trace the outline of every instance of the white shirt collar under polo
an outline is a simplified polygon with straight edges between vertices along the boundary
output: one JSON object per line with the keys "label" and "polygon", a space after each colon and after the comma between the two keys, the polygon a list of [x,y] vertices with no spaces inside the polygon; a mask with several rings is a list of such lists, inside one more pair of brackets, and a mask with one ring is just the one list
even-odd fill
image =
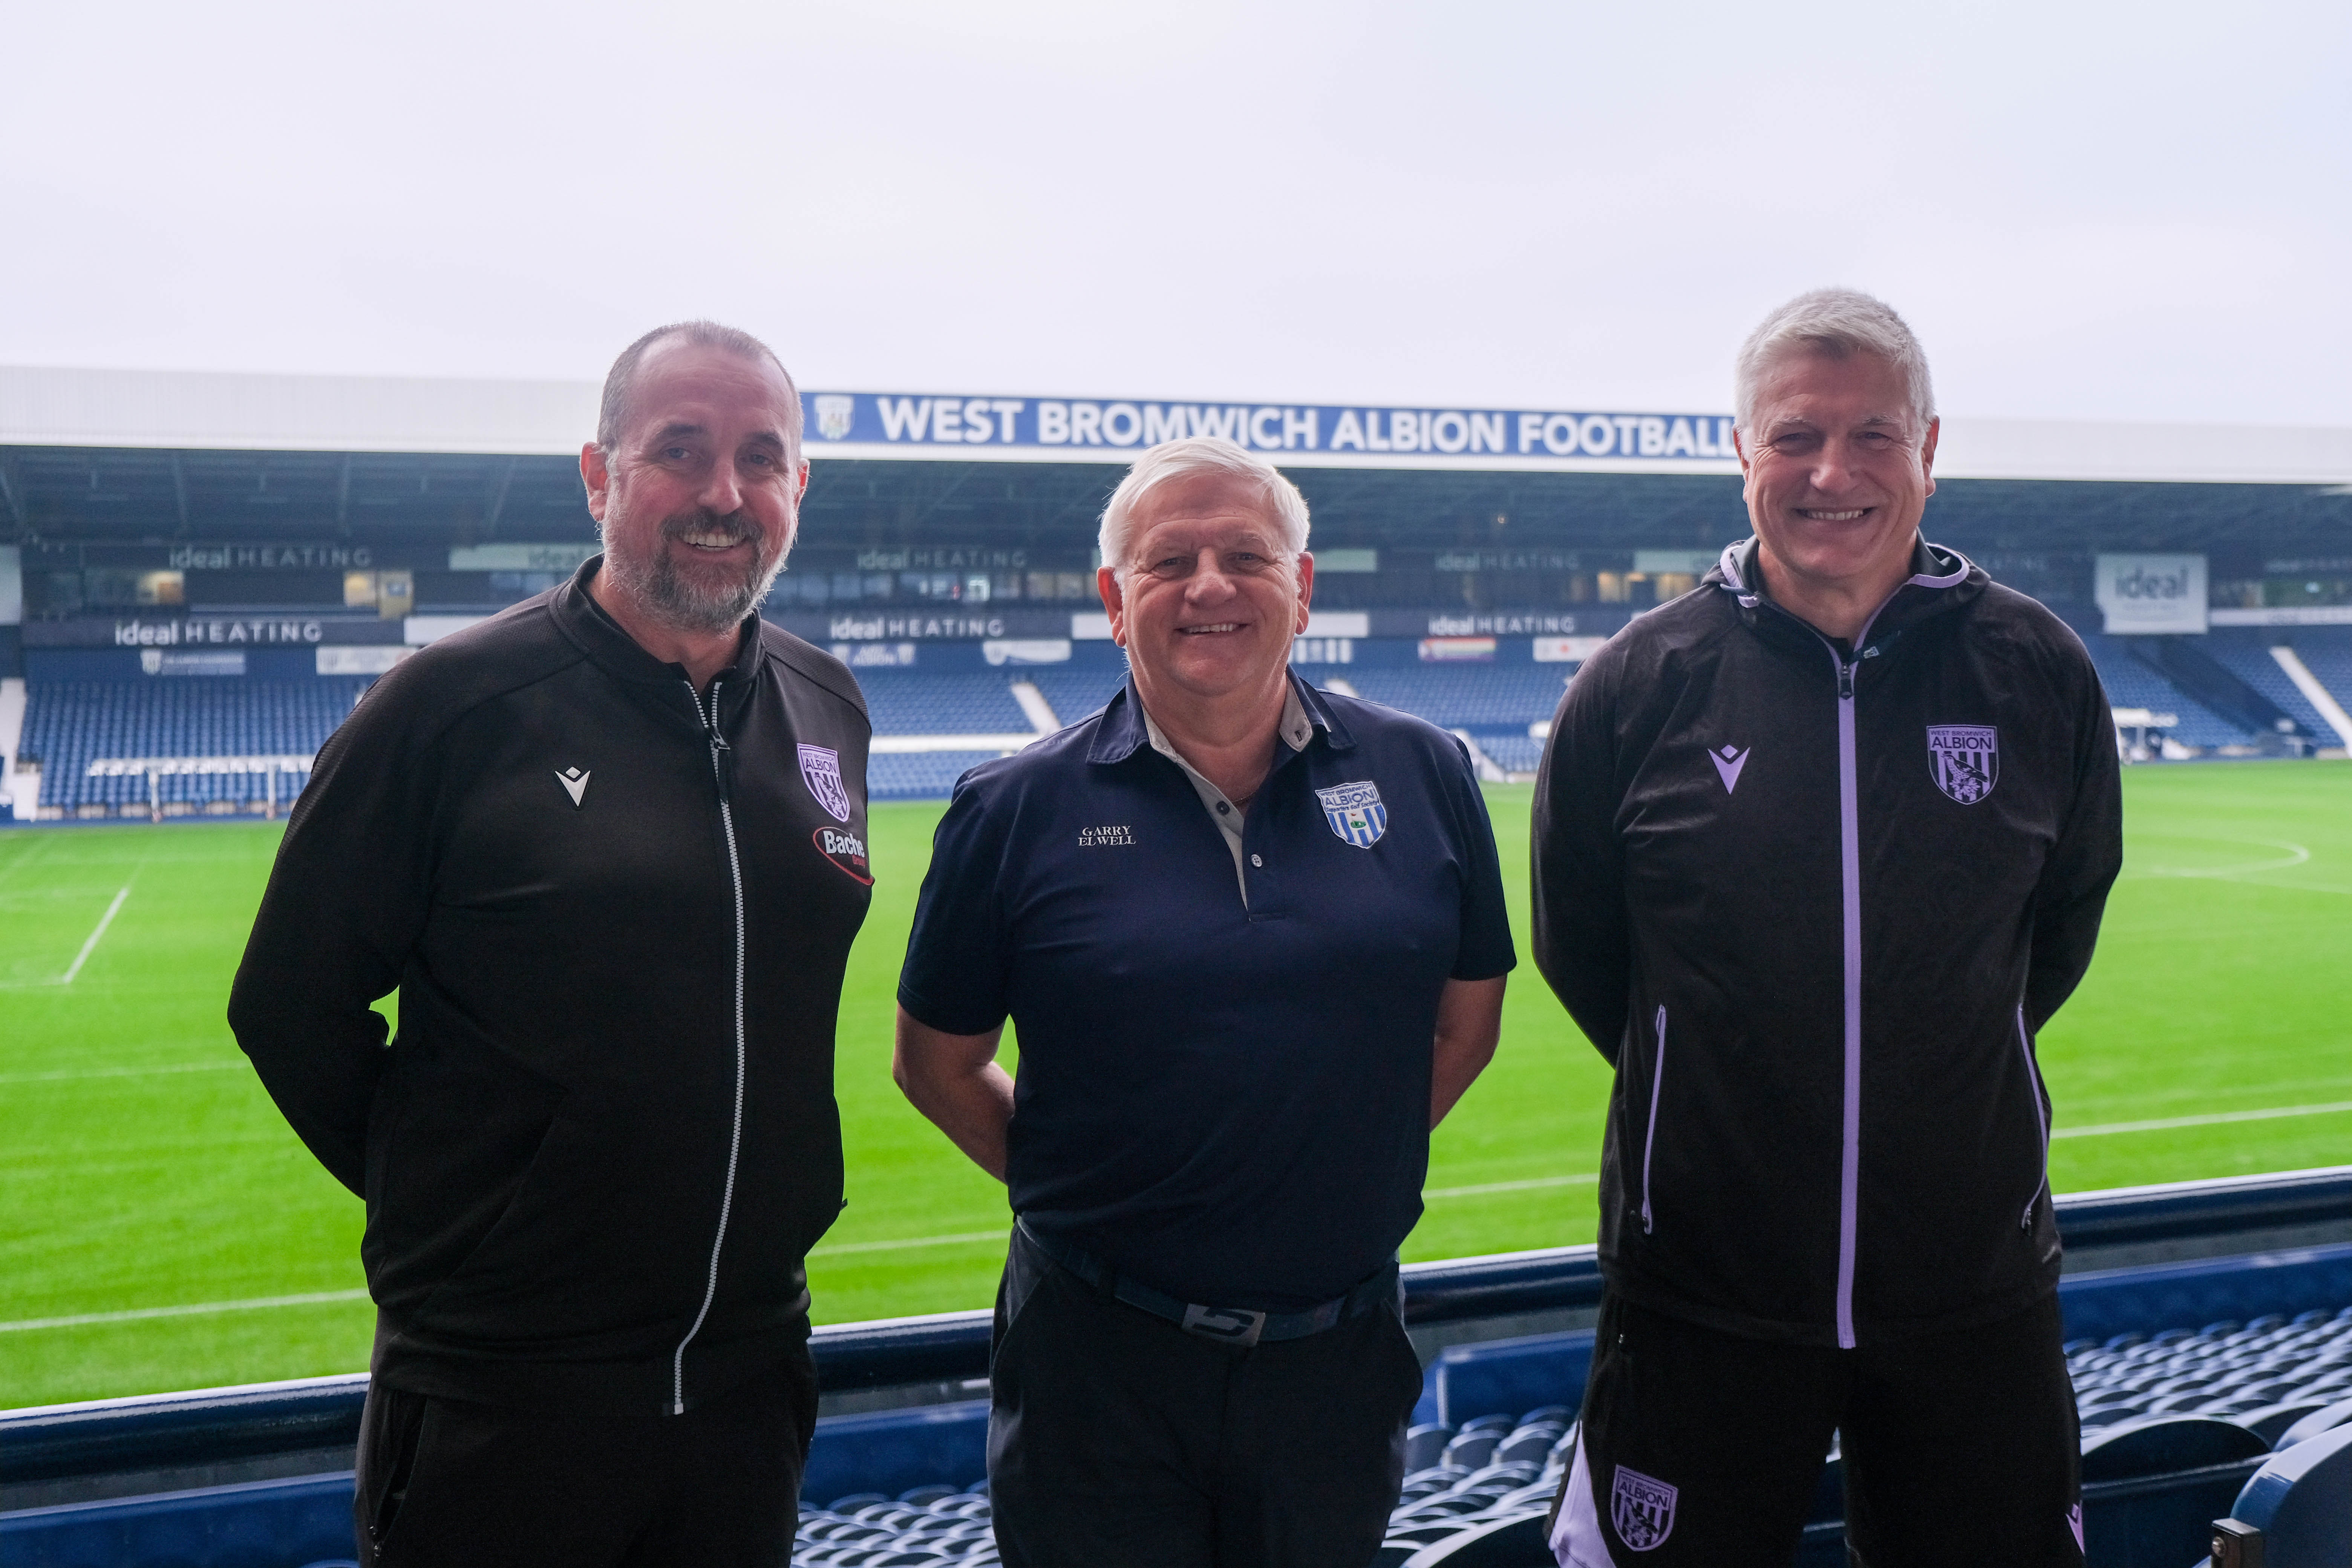
{"label": "white shirt collar under polo", "polygon": [[[1175,763],[1183,772],[1225,840],[1233,860],[1245,909],[1248,903],[1248,887],[1244,860],[1244,808],[1232,801],[1175,749],[1146,709],[1141,708],[1139,692],[1138,700],[1151,748]],[[1278,727],[1278,737],[1295,752],[1302,752],[1312,738],[1315,726],[1304,710],[1295,685],[1286,681],[1284,707]]]}

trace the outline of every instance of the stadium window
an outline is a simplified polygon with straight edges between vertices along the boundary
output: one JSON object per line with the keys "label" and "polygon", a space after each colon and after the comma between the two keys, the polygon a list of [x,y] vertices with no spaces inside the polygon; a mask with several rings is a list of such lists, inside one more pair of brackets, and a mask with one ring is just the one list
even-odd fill
{"label": "stadium window", "polygon": [[1603,572],[1597,574],[1598,597],[1601,603],[1626,603],[1631,598],[1627,574]]}
{"label": "stadium window", "polygon": [[1089,575],[1076,573],[1057,573],[1058,586],[1056,597],[1066,600],[1082,600],[1088,597],[1092,584]]}
{"label": "stadium window", "polygon": [[[343,603],[346,608],[374,608],[378,599],[378,581],[375,574],[371,572],[346,572],[343,580]],[[492,574],[494,586],[497,574]]]}

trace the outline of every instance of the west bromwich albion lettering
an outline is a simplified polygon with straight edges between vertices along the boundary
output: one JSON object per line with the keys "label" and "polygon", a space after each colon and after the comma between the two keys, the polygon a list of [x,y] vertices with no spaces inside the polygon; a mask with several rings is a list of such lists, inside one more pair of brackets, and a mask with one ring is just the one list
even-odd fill
{"label": "west bromwich albion lettering", "polygon": [[1186,437],[1219,437],[1258,450],[1375,454],[1411,453],[1469,457],[1537,457],[1727,462],[1736,458],[1728,416],[1536,410],[1180,403],[1131,399],[1019,398],[828,393],[806,395],[810,429],[824,441],[918,447],[984,446],[1045,448],[1137,449]]}

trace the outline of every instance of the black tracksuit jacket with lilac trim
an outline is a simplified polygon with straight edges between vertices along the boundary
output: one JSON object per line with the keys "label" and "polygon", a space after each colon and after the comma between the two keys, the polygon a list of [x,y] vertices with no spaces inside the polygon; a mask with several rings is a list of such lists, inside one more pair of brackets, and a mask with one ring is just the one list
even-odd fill
{"label": "black tracksuit jacket with lilac trim", "polygon": [[1539,967],[1578,1024],[1615,1068],[1600,1191],[1600,1256],[1609,1285],[1626,1300],[1727,1332],[1780,1342],[1847,1347],[1978,1325],[2024,1309],[2056,1288],[2061,1250],[2046,1185],[2050,1114],[2033,1037],[2083,978],[2121,856],[2119,770],[2108,705],[2082,642],[2049,611],[1948,551],[1921,542],[1909,577],[1851,647],[1825,637],[1762,594],[1750,540],[1730,547],[1696,590],[1637,618],[1580,668],[1561,702],[1539,774],[1534,821],[1534,948]]}

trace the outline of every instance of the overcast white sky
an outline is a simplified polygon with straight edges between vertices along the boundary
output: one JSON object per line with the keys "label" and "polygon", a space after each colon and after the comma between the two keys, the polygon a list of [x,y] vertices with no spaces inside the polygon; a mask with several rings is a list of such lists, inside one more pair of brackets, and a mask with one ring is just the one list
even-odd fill
{"label": "overcast white sky", "polygon": [[2352,425],[2352,5],[2174,4],[1351,5],[919,3],[263,5],[22,5],[10,10],[0,114],[0,363],[593,379],[630,336],[663,320],[708,313],[768,337],[810,388],[1722,409],[1736,342],[1771,303],[1827,281],[1872,289],[1903,310],[1926,341],[1948,411],[1989,416]]}

